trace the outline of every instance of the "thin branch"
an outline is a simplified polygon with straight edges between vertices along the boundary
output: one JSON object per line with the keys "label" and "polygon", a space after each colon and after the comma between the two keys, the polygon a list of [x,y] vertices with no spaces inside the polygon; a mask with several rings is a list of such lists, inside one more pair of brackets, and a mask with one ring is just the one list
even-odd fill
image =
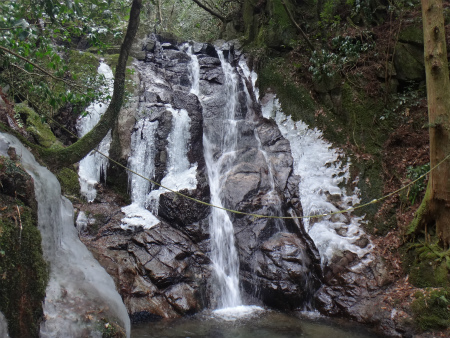
{"label": "thin branch", "polygon": [[191,0],[193,1],[200,7],[212,15],[220,19],[224,23],[228,21],[225,17],[214,11],[208,7],[206,6],[198,0]]}
{"label": "thin branch", "polygon": [[8,53],[9,54],[13,55],[26,62],[30,64],[42,72],[50,77],[55,80],[64,82],[65,83],[70,86],[77,87],[82,87],[82,86],[75,84],[61,78],[56,77],[50,73],[45,70],[41,67],[35,63],[22,56],[7,48],[2,46],[0,46],[0,50],[2,50]]}
{"label": "thin branch", "polygon": [[29,72],[26,70],[17,65],[18,64],[11,63],[12,66],[18,69],[28,75],[39,76],[41,77],[46,75],[43,74]]}
{"label": "thin branch", "polygon": [[313,45],[299,25],[297,23],[288,8],[284,1],[285,0],[281,0],[282,4],[286,11],[291,21],[292,22],[303,37],[312,51],[315,51],[315,49]]}

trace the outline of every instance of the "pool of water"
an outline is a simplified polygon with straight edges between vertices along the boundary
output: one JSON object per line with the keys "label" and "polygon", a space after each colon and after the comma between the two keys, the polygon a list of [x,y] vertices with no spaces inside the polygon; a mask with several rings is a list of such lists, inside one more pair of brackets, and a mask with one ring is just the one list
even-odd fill
{"label": "pool of water", "polygon": [[180,319],[141,324],[136,324],[132,327],[131,338],[142,338],[146,337],[169,338],[292,338],[296,337],[311,338],[366,338],[385,337],[370,332],[362,326],[354,323],[334,322],[319,316],[313,316],[316,318],[309,318],[305,316],[295,316],[272,311],[256,311],[253,315],[235,320],[225,319],[210,312],[205,312],[189,317],[185,317]]}

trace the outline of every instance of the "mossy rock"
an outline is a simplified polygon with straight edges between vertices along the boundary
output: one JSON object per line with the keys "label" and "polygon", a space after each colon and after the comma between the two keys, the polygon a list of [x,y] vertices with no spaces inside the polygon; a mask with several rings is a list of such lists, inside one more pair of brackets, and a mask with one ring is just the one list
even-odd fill
{"label": "mossy rock", "polygon": [[[281,0],[267,0],[263,8],[261,3],[255,4],[251,1],[244,1],[243,8],[244,35],[246,42],[251,43],[256,46],[265,46],[276,49],[283,49],[290,50],[292,41],[298,40],[296,30],[290,20]],[[292,13],[296,5],[291,4],[291,1],[285,1]]]}
{"label": "mossy rock", "polygon": [[429,242],[418,242],[411,244],[405,248],[402,261],[403,261],[404,270],[409,274],[409,280],[414,286],[423,288],[428,287],[439,287],[450,288],[450,276],[449,272],[450,268],[450,251],[445,251],[437,244],[438,240],[435,234],[426,234],[429,239],[434,239],[435,243]]}
{"label": "mossy rock", "polygon": [[315,121],[314,116],[316,108],[316,105],[310,94],[308,89],[301,84],[297,84],[291,80],[286,70],[287,69],[285,61],[283,58],[277,58],[271,60],[263,65],[259,72],[258,85],[262,93],[269,91],[275,92],[281,103],[284,113],[291,116],[294,121],[301,120],[313,127],[315,126]]}
{"label": "mossy rock", "polygon": [[32,135],[36,142],[44,147],[49,148],[56,145],[58,142],[50,127],[47,123],[43,122],[42,118],[31,108],[30,108],[26,102],[15,105],[15,110],[16,114],[20,116],[21,119],[24,123],[28,132]]}
{"label": "mossy rock", "polygon": [[422,27],[414,26],[410,26],[400,31],[398,41],[405,43],[418,45],[419,47],[424,45],[423,32],[423,31]]}
{"label": "mossy rock", "polygon": [[61,188],[64,195],[79,197],[80,191],[80,186],[78,178],[78,174],[73,170],[68,168],[63,168],[63,169],[59,171],[56,175],[61,185]]}
{"label": "mossy rock", "polygon": [[427,289],[422,292],[420,291],[416,292],[415,297],[416,298],[412,303],[411,308],[413,311],[416,325],[421,331],[425,331],[435,329],[441,329],[450,327],[450,312],[449,308],[450,304],[450,292],[446,289]]}
{"label": "mossy rock", "polygon": [[[31,216],[31,210],[22,206],[20,216],[22,228],[7,218],[0,218],[0,276],[0,311],[3,312],[8,321],[10,337],[39,337],[39,322],[42,317],[42,302],[45,296],[45,291],[48,279],[48,268],[42,254],[40,233]],[[9,209],[12,213],[14,208]]]}
{"label": "mossy rock", "polygon": [[18,193],[10,190],[7,185],[20,192],[23,187],[33,186],[32,178],[21,168],[20,164],[2,157],[0,165],[0,178],[2,183],[0,186],[0,310],[5,316],[8,322],[8,329],[11,337],[39,337],[39,325],[43,314],[42,305],[48,280],[48,266],[44,259],[41,245],[42,239],[37,227],[36,212],[36,201],[30,203],[29,198],[34,199],[34,190],[30,192],[28,188],[23,191],[28,194]]}
{"label": "mossy rock", "polygon": [[86,77],[95,78],[97,74],[97,70],[99,65],[99,57],[89,52],[83,52],[75,50],[69,50],[67,59],[68,63],[68,66],[71,72],[72,76],[79,77],[77,78]]}
{"label": "mossy rock", "polygon": [[397,79],[401,81],[412,81],[419,82],[425,80],[425,70],[423,52],[424,54],[423,48],[417,46],[413,44],[398,42],[395,49],[394,60],[394,64],[396,71],[397,75]]}
{"label": "mossy rock", "polygon": [[[352,165],[354,172],[353,177],[359,176],[358,188],[360,189],[361,203],[365,204],[383,195],[382,157],[381,151],[389,133],[391,126],[390,121],[380,120],[380,114],[384,109],[382,100],[370,97],[361,89],[346,82],[341,86],[341,106],[337,113],[319,117],[325,137],[340,147],[349,142],[361,153],[369,155],[369,159],[361,160],[351,153]],[[359,210],[355,214],[366,215],[368,222],[367,229],[372,233],[377,229],[377,234],[383,234],[389,231],[396,224],[391,222],[380,222],[376,224],[372,221],[380,205],[376,204],[372,204]],[[378,123],[374,129],[374,122]],[[357,77],[353,81],[357,82]]]}
{"label": "mossy rock", "polygon": [[409,271],[409,280],[414,286],[423,288],[426,287],[450,287],[449,277],[448,270],[446,266],[445,262],[439,263],[432,260],[427,260],[425,259],[413,264]]}
{"label": "mossy rock", "polygon": [[[105,63],[109,65],[113,70],[114,72],[116,65],[117,67],[119,56],[119,54],[108,54],[103,57]],[[127,63],[127,67],[131,67],[132,65],[133,60],[132,58],[128,58]]]}

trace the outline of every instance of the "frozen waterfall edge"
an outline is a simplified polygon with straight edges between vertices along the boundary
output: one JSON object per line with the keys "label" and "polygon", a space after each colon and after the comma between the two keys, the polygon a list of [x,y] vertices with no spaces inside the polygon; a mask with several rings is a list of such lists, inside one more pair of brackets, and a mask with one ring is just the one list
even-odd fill
{"label": "frozen waterfall edge", "polygon": [[[125,307],[112,279],[100,265],[79,239],[73,223],[73,206],[66,198],[62,197],[59,182],[51,172],[37,163],[33,155],[15,137],[0,132],[0,151],[2,155],[8,157],[7,150],[11,147],[16,150],[26,171],[33,177],[35,188],[35,193],[38,204],[38,225],[42,238],[44,257],[50,264],[50,279],[46,292],[46,298],[44,304],[44,314],[47,320],[41,324],[40,337],[70,337],[81,336],[81,332],[86,329],[93,332],[101,330],[102,319],[95,316],[95,311],[98,315],[104,310],[101,317],[109,320],[116,319],[125,330],[128,338],[130,334],[130,320]],[[76,308],[82,308],[81,312],[76,313]],[[94,310],[89,318],[89,310]]]}

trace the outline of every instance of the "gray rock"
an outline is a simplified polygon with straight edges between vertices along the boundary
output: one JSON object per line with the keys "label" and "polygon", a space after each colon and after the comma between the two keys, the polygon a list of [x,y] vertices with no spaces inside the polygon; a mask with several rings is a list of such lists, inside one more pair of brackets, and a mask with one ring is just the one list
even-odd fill
{"label": "gray rock", "polygon": [[423,48],[412,44],[402,43],[398,42],[395,49],[394,60],[394,64],[397,75],[397,79],[401,81],[421,81],[425,80],[425,70],[423,54]]}

